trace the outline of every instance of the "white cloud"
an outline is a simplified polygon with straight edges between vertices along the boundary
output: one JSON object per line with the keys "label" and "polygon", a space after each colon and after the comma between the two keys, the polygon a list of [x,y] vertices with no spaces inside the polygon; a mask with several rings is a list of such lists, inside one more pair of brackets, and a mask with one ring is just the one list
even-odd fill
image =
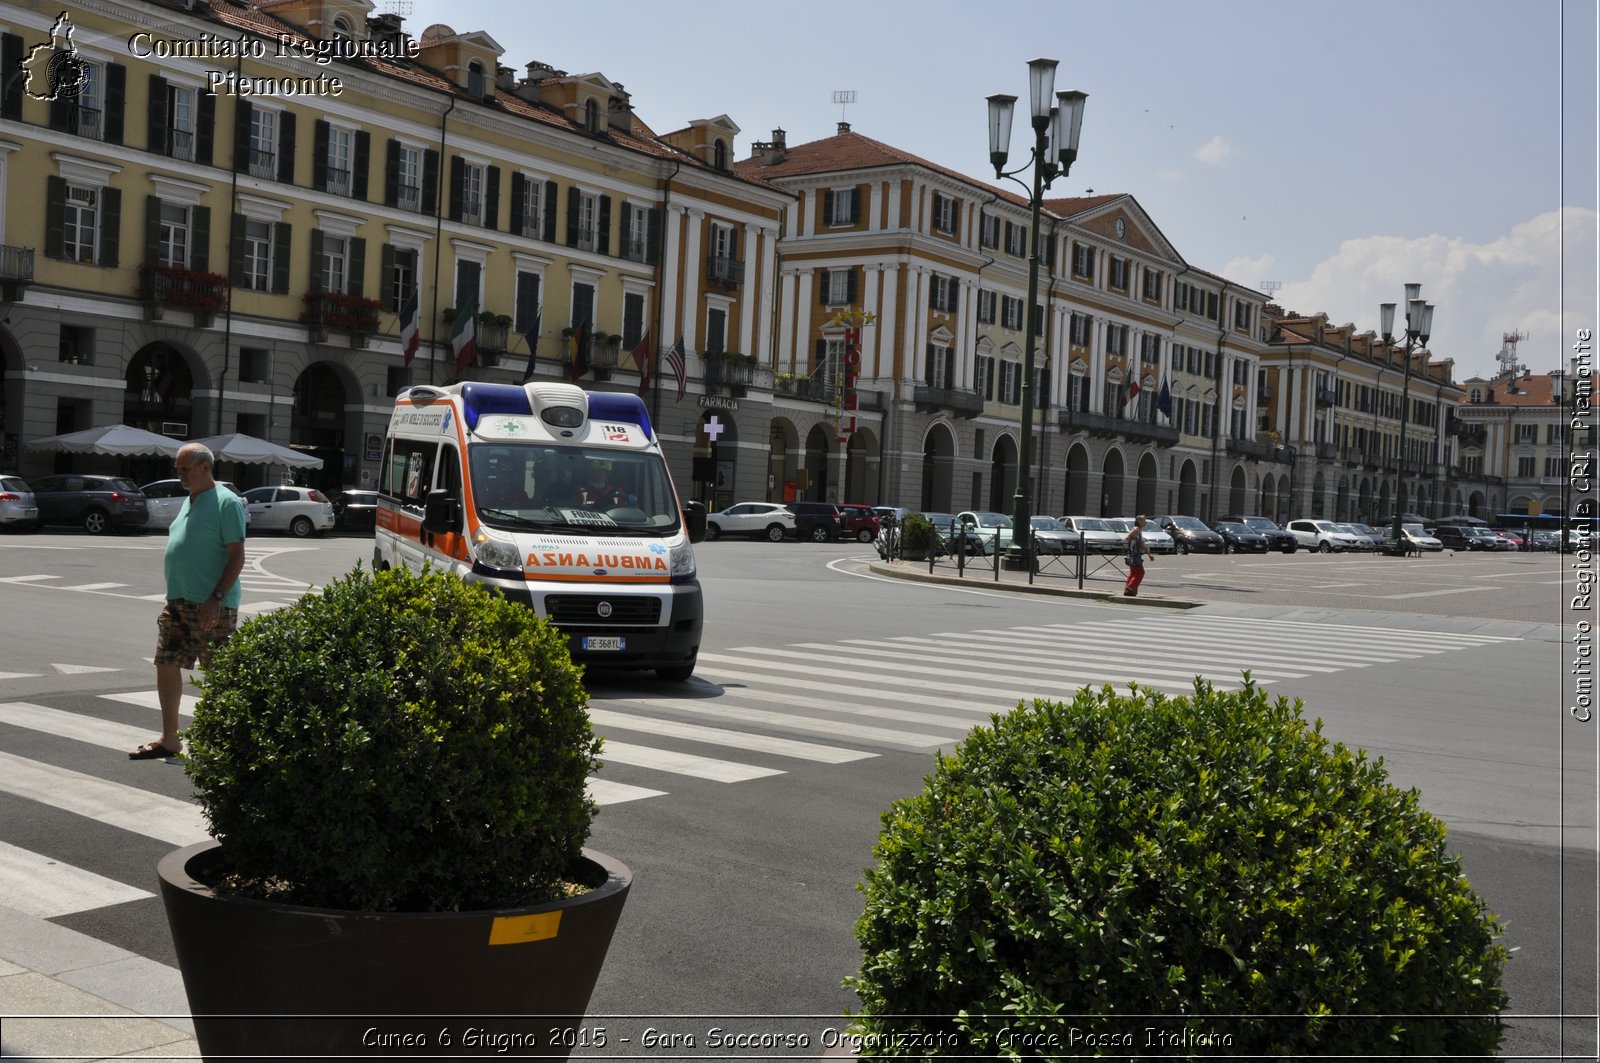
{"label": "white cloud", "polygon": [[1216,135],[1194,153],[1194,157],[1199,161],[1212,165],[1221,165],[1224,159],[1233,153],[1234,147],[1220,135]]}
{"label": "white cloud", "polygon": [[[1494,373],[1503,334],[1521,330],[1529,338],[1519,345],[1519,361],[1538,373],[1564,365],[1574,329],[1594,326],[1597,283],[1594,256],[1599,215],[1591,209],[1571,207],[1534,216],[1492,241],[1481,243],[1436,234],[1414,239],[1375,235],[1346,241],[1334,256],[1317,265],[1306,279],[1286,282],[1274,301],[1287,309],[1306,314],[1326,312],[1333,324],[1355,323],[1358,331],[1378,330],[1380,302],[1403,302],[1406,282],[1421,282],[1423,298],[1436,306],[1429,346],[1435,357],[1455,360],[1455,380]],[[1225,275],[1242,280],[1272,263],[1271,257],[1230,263]],[[1404,307],[1397,310],[1397,329],[1402,327]]]}

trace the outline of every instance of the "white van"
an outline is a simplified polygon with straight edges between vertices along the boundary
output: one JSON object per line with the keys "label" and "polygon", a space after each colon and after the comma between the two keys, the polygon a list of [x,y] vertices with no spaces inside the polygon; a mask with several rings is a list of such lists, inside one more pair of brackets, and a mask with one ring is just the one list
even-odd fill
{"label": "white van", "polygon": [[501,384],[466,382],[441,387],[413,386],[399,393],[386,438],[376,515],[374,568],[431,564],[492,587],[546,617],[567,635],[573,657],[592,666],[655,670],[665,680],[686,681],[695,669],[704,612],[692,545],[705,536],[705,506],[680,503],[643,401],[629,393],[592,392],[564,383]]}

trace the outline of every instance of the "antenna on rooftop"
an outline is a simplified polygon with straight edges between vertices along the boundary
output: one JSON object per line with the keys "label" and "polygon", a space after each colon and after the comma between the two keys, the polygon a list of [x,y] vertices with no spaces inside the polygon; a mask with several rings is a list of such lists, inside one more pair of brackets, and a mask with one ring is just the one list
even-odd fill
{"label": "antenna on rooftop", "polygon": [[841,122],[845,121],[846,117],[845,107],[856,102],[857,94],[855,90],[835,90],[832,94],[832,99],[833,103],[841,105]]}
{"label": "antenna on rooftop", "polygon": [[1283,283],[1278,281],[1270,280],[1259,282],[1258,287],[1271,298],[1274,297],[1276,292],[1283,287]]}
{"label": "antenna on rooftop", "polygon": [[397,15],[403,18],[409,18],[412,13],[413,4],[411,0],[387,0],[384,6],[385,12]]}
{"label": "antenna on rooftop", "polygon": [[1502,334],[1503,346],[1497,357],[1504,375],[1514,378],[1521,368],[1518,363],[1517,345],[1520,341],[1528,338],[1527,334],[1517,331]]}

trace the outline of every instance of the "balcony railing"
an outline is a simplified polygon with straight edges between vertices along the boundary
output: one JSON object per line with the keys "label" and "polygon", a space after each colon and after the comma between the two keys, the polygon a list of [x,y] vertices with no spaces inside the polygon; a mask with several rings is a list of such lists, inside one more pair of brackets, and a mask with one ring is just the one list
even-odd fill
{"label": "balcony railing", "polygon": [[496,321],[484,321],[480,318],[477,328],[477,344],[480,349],[498,352],[506,351],[508,347],[509,324]]}
{"label": "balcony railing", "polygon": [[740,260],[731,257],[719,256],[709,256],[706,261],[706,279],[712,285],[729,289],[739,289],[742,285],[744,274],[744,263]]}
{"label": "balcony railing", "polygon": [[1273,448],[1271,444],[1257,441],[1231,437],[1226,440],[1226,449],[1228,453],[1260,460],[1268,460],[1272,454]]}
{"label": "balcony railing", "polygon": [[102,111],[98,108],[80,107],[75,108],[75,128],[77,135],[87,138],[98,140],[102,139]]}
{"label": "balcony railing", "polygon": [[1085,431],[1092,435],[1107,438],[1123,437],[1128,439],[1148,441],[1167,446],[1177,445],[1180,433],[1176,426],[1160,425],[1150,422],[1079,410],[1060,409],[1057,416],[1057,423],[1061,431]]}
{"label": "balcony railing", "polygon": [[147,319],[162,319],[165,308],[172,307],[188,310],[194,314],[195,324],[202,327],[210,324],[215,314],[227,308],[230,291],[229,279],[224,275],[193,271],[183,267],[155,262],[144,262],[139,267],[139,298],[145,306]]}
{"label": "balcony railing", "polygon": [[1330,461],[1335,459],[1337,454],[1337,448],[1336,444],[1329,442],[1320,442],[1316,444],[1316,457],[1320,460]]}
{"label": "balcony railing", "polygon": [[1458,426],[1456,433],[1461,442],[1462,446],[1484,446],[1487,436],[1487,429],[1481,426],[1465,427]]}
{"label": "balcony railing", "polygon": [[982,395],[976,389],[935,387],[918,384],[913,389],[913,401],[919,412],[930,412],[949,411],[960,417],[976,417],[982,413],[984,402]]}
{"label": "balcony railing", "polygon": [[348,198],[351,194],[351,171],[343,168],[328,167],[325,172],[324,192]]}
{"label": "balcony railing", "polygon": [[0,298],[7,302],[15,301],[34,279],[34,249],[8,245],[0,245],[0,285],[4,285]]}
{"label": "balcony railing", "polygon": [[1337,391],[1320,386],[1315,389],[1315,404],[1323,406],[1335,405],[1337,402]]}
{"label": "balcony railing", "polygon": [[621,253],[623,258],[630,261],[643,262],[647,261],[647,241],[640,239],[624,238],[621,243]]}
{"label": "balcony railing", "polygon": [[275,180],[277,176],[276,158],[273,152],[257,148],[251,148],[249,154],[248,171],[251,176],[264,179]]}
{"label": "balcony railing", "polygon": [[343,293],[312,290],[303,294],[305,309],[301,316],[301,323],[307,324],[315,335],[320,332],[325,336],[328,329],[342,330],[358,337],[370,336],[378,331],[380,302]]}
{"label": "balcony railing", "polygon": [[164,154],[173,159],[183,161],[194,161],[195,137],[193,131],[178,129],[167,129],[165,133],[166,141]]}
{"label": "balcony railing", "polygon": [[422,209],[422,194],[420,186],[400,185],[397,191],[397,206],[401,209],[409,212],[420,213]]}

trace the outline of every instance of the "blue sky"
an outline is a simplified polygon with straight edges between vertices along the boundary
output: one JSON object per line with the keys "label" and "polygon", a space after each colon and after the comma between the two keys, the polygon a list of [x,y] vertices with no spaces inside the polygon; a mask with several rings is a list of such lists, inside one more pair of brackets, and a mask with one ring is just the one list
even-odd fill
{"label": "blue sky", "polygon": [[[573,73],[598,71],[625,85],[641,118],[661,133],[725,112],[741,127],[737,158],[782,126],[791,145],[830,136],[842,116],[859,132],[989,182],[984,97],[1002,91],[1027,99],[1027,60],[1041,55],[1060,59],[1056,88],[1088,92],[1078,163],[1050,194],[1131,192],[1188,262],[1250,287],[1277,281],[1286,308],[1376,329],[1380,301],[1403,301],[1403,284],[1417,280],[1436,308],[1431,350],[1456,362],[1456,379],[1494,371],[1503,332],[1524,331],[1519,361],[1540,372],[1560,365],[1575,328],[1596,326],[1596,6],[1593,0],[1372,0],[1185,3],[1176,0],[959,2],[878,0],[847,6],[777,5],[756,0],[613,0],[597,9],[533,7],[518,0],[414,0],[405,26],[415,36],[433,22],[487,32],[506,49],[501,62],[518,70],[536,59]],[[857,102],[844,108],[831,102],[834,90],[855,90]],[[1012,159],[1025,152],[1020,114]]]}

